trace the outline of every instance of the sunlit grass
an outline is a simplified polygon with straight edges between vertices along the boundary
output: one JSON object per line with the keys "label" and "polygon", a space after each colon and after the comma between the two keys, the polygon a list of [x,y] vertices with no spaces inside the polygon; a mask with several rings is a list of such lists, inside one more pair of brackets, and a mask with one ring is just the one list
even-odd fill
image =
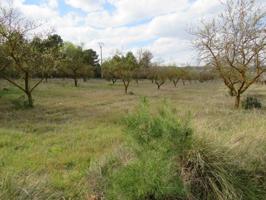
{"label": "sunlit grass", "polygon": [[[44,83],[37,88],[33,95],[35,102],[35,109],[27,109],[18,106],[15,102],[20,101],[23,94],[3,81],[0,81],[0,176],[2,181],[11,179],[17,187],[15,188],[23,188],[28,191],[34,186],[48,195],[56,194],[61,197],[76,199],[84,199],[90,190],[88,172],[93,164],[103,158],[113,154],[119,147],[123,148],[127,136],[123,132],[123,125],[120,120],[136,108],[141,97],[146,96],[149,100],[152,108],[157,108],[166,98],[180,116],[189,117],[196,137],[203,138],[210,142],[215,146],[225,146],[232,150],[233,154],[242,166],[254,168],[256,162],[266,162],[266,117],[266,86],[256,85],[252,87],[247,94],[256,94],[264,106],[263,110],[239,111],[233,109],[234,99],[229,96],[227,91],[221,82],[201,83],[194,83],[185,85],[179,84],[177,89],[170,83],[163,85],[160,91],[149,81],[140,81],[138,86],[134,81],[129,88],[135,95],[124,95],[122,83],[112,85],[105,81],[97,80],[91,80],[87,82],[80,82],[80,87],[74,88],[71,80],[49,80],[48,84]],[[7,193],[2,184],[0,194]],[[35,195],[44,199],[48,197]]]}

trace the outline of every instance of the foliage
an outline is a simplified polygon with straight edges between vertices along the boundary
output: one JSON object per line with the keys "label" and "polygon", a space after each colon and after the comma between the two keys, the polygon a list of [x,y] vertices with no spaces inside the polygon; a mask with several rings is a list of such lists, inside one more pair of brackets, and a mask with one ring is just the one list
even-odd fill
{"label": "foliage", "polygon": [[214,73],[210,70],[204,70],[200,72],[199,75],[199,82],[203,82],[201,83],[208,81],[214,80],[216,77],[215,78],[215,73]]}
{"label": "foliage", "polygon": [[162,159],[161,155],[154,151],[147,154],[140,159],[131,163],[127,166],[119,170],[114,172],[109,178],[109,182],[107,187],[106,198],[112,200],[144,200],[155,199],[153,200],[175,199],[185,197],[184,192],[181,180],[175,170],[174,165],[166,159]]}
{"label": "foliage", "polygon": [[153,63],[152,62],[153,56],[152,52],[151,52],[147,50],[143,50],[141,49],[137,52],[138,56],[137,54],[138,63],[140,67],[141,68],[146,69],[152,67]]}
{"label": "foliage", "polygon": [[[28,106],[33,108],[33,102],[32,93],[37,86],[41,83],[44,77],[43,77],[31,86],[31,81],[32,77],[36,74],[48,74],[51,67],[54,67],[54,63],[56,59],[55,52],[60,43],[59,36],[50,36],[46,39],[44,41],[37,36],[36,29],[38,26],[34,24],[31,20],[27,19],[15,10],[12,8],[0,8],[0,50],[1,76],[19,89],[24,92],[28,99]],[[24,85],[19,84],[13,80],[14,75],[20,77],[24,79]],[[32,40],[32,35],[36,36]],[[12,77],[12,72],[15,72]]]}
{"label": "foliage", "polygon": [[168,70],[168,68],[166,67],[161,67],[155,66],[151,68],[149,68],[149,77],[157,86],[158,91],[164,83],[165,85],[165,83],[169,77]]}
{"label": "foliage", "polygon": [[108,60],[104,63],[103,64],[103,73],[105,78],[113,81],[113,84],[118,78],[121,79],[124,85],[126,95],[128,92],[128,88],[131,81],[134,77],[135,72],[138,68],[139,66],[137,62],[137,60],[132,52],[128,52],[126,55],[116,54],[113,58]]}
{"label": "foliage", "polygon": [[249,96],[243,101],[242,102],[242,107],[245,109],[258,109],[262,108],[262,104],[261,103],[256,97]]}
{"label": "foliage", "polygon": [[145,98],[136,113],[129,116],[126,120],[127,127],[126,132],[135,140],[134,148],[138,159],[131,161],[128,165],[121,169],[115,171],[108,179],[109,181],[106,194],[109,199],[127,199],[131,200],[138,199],[163,199],[197,199],[238,200],[261,199],[265,194],[265,184],[261,185],[264,179],[259,175],[265,173],[259,169],[252,172],[247,168],[241,168],[232,156],[230,156],[230,150],[222,146],[215,147],[210,143],[203,139],[192,137],[192,131],[186,122],[177,120],[173,111],[165,103],[158,113],[151,113]]}
{"label": "foliage", "polygon": [[173,82],[174,86],[177,87],[177,84],[181,78],[181,70],[175,66],[171,67],[168,67],[168,77],[171,82]]}
{"label": "foliage", "polygon": [[99,59],[97,53],[92,49],[87,49],[83,51],[84,56],[84,60],[86,64],[87,64],[93,68],[94,74],[96,78],[100,78],[101,76],[101,70],[99,62]]}
{"label": "foliage", "polygon": [[60,49],[63,45],[63,41],[62,39],[59,35],[55,34],[53,35],[49,35],[46,39],[42,39],[38,37],[37,36],[33,38],[32,42],[31,42],[34,47],[35,50],[42,54],[42,57],[37,58],[33,58],[37,61],[35,67],[37,68],[41,66],[42,70],[38,73],[34,75],[45,78],[47,82],[47,80],[53,72],[57,71],[58,67],[59,67],[60,61],[62,58],[62,56],[60,52]]}
{"label": "foliage", "polygon": [[118,78],[118,71],[117,71],[118,69],[116,64],[117,64],[114,59],[111,59],[107,60],[103,63],[101,67],[102,67],[103,76],[106,80],[114,82],[112,83],[114,84]]}
{"label": "foliage", "polygon": [[176,118],[173,111],[168,105],[164,104],[157,115],[152,116],[147,102],[145,98],[136,113],[128,116],[124,121],[127,125],[126,132],[133,138],[136,143],[134,148],[137,155],[138,155],[138,159],[131,162],[124,168],[117,171],[109,178],[110,181],[107,188],[107,196],[111,199],[175,199],[178,197],[184,197],[184,192],[181,180],[176,172],[175,163],[175,159],[183,154],[190,147],[192,131],[187,124],[181,121]]}
{"label": "foliage", "polygon": [[75,86],[77,87],[78,85],[78,78],[84,77],[85,79],[92,76],[92,68],[93,67],[88,64],[88,53],[87,51],[83,51],[82,47],[78,46],[76,46],[72,43],[66,42],[63,46],[62,52],[64,56],[64,59],[62,59],[62,69],[66,75],[71,77],[74,81]]}
{"label": "foliage", "polygon": [[[126,120],[127,127],[127,131],[143,148],[154,149],[167,152],[172,151],[176,153],[187,149],[190,143],[192,131],[188,126],[187,122],[184,122],[176,118],[175,114],[171,108],[165,102],[159,110],[159,112],[156,116],[151,115],[148,103],[145,97],[140,106],[135,114],[129,116]],[[158,145],[163,144],[165,145]]]}

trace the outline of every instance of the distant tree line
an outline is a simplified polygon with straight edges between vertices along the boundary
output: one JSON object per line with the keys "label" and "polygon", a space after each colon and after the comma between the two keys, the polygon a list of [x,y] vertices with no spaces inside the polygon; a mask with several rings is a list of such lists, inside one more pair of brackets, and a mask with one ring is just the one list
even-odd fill
{"label": "distant tree line", "polygon": [[172,82],[176,88],[179,81],[184,85],[187,83],[196,82],[203,82],[213,80],[218,78],[216,72],[211,69],[207,67],[188,67],[166,66],[160,66],[156,63],[152,63],[153,54],[146,50],[144,51],[139,51],[137,57],[131,52],[126,53],[125,55],[118,53],[104,62],[102,66],[103,76],[107,81],[111,81],[113,85],[119,80],[121,80],[125,87],[125,92],[127,95],[129,85],[132,81],[136,81],[136,83],[143,79],[149,79],[152,83],[156,84],[158,89],[168,81]]}

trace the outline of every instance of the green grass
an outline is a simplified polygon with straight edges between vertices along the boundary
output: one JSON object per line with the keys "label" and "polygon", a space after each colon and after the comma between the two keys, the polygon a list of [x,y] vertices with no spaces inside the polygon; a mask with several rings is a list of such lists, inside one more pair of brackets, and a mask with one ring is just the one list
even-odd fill
{"label": "green grass", "polygon": [[[99,163],[110,163],[109,157],[114,155],[122,158],[121,164],[125,165],[133,156],[126,145],[128,141],[127,135],[122,132],[124,127],[121,120],[129,113],[135,110],[141,97],[145,96],[149,99],[151,106],[154,110],[167,98],[179,116],[186,118],[191,117],[191,125],[197,138],[205,140],[217,147],[221,146],[230,149],[231,156],[237,160],[239,166],[247,169],[265,171],[266,161],[266,108],[266,86],[254,85],[245,95],[256,95],[261,101],[264,108],[260,110],[241,110],[237,111],[233,109],[234,100],[228,94],[227,90],[221,82],[204,83],[193,83],[185,86],[179,85],[175,89],[171,83],[163,85],[160,91],[149,81],[140,81],[139,86],[132,82],[129,91],[133,91],[135,95],[124,95],[123,86],[120,82],[114,86],[105,81],[97,80],[91,80],[85,83],[80,81],[80,87],[74,88],[71,80],[52,80],[39,86],[33,94],[35,105],[35,109],[26,109],[17,106],[16,102],[21,100],[22,93],[1,79],[0,87],[0,199],[24,199],[49,199],[58,199],[63,197],[67,199],[89,199],[91,192],[91,185],[95,177],[90,176],[90,170]],[[8,87],[8,91],[1,90]]]}

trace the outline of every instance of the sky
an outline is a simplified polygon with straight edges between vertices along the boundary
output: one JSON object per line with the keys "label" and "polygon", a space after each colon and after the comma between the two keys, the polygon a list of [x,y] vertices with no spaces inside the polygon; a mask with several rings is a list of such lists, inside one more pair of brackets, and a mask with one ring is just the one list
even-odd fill
{"label": "sky", "polygon": [[[136,52],[140,49],[146,49],[151,51],[154,55],[154,61],[166,64],[188,65],[199,65],[197,53],[194,49],[192,43],[193,38],[189,32],[190,28],[196,27],[200,20],[207,18],[212,18],[221,12],[220,0],[13,0],[14,6],[28,17],[49,25],[58,34],[62,37],[64,41],[70,41],[78,45],[82,45],[86,48],[91,48],[100,53],[99,42],[104,43],[103,52],[104,59],[113,55],[118,51],[124,53],[128,51]],[[4,4],[6,0],[0,0]]]}

